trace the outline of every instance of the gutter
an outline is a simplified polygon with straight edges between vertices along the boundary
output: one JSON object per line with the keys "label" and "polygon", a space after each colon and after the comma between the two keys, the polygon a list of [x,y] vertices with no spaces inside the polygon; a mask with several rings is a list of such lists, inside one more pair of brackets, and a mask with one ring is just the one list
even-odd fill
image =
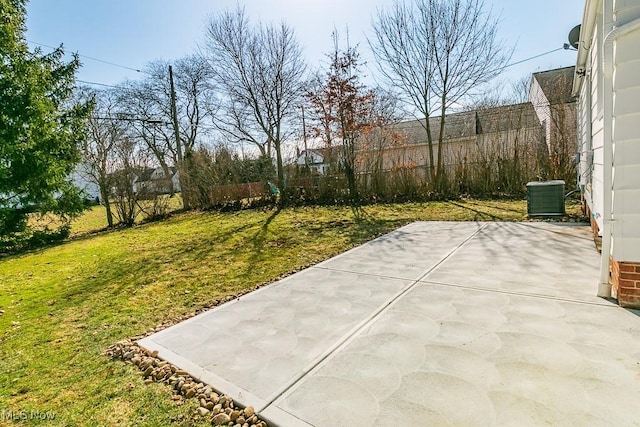
{"label": "gutter", "polygon": [[[600,275],[600,280],[598,288],[598,297],[611,297],[610,270],[610,260],[612,244],[612,228],[613,218],[612,205],[613,199],[612,195],[613,189],[613,112],[613,64],[614,42],[620,37],[640,28],[640,18],[634,20],[619,27],[615,27],[605,36],[603,43],[603,117],[604,121],[603,134],[604,143],[603,148],[603,183],[604,193],[602,245]],[[612,10],[605,9],[605,24],[612,21]]]}
{"label": "gutter", "polygon": [[581,25],[581,29],[578,48],[576,67],[576,71],[578,78],[574,78],[572,91],[572,95],[575,96],[579,93],[583,80],[580,76],[580,72],[586,70],[586,64],[592,44],[593,30],[595,26],[595,21],[597,14],[597,8],[599,1],[593,0],[586,2],[583,14],[583,21]]}

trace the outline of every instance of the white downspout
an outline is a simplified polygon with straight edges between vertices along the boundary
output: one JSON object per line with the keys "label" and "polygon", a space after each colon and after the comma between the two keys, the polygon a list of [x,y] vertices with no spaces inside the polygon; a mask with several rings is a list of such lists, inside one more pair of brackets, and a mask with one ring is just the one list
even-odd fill
{"label": "white downspout", "polygon": [[[598,290],[598,297],[611,297],[610,270],[610,260],[612,244],[612,224],[613,218],[612,205],[613,199],[612,195],[613,189],[613,70],[613,49],[616,39],[630,32],[640,28],[640,18],[634,20],[619,27],[614,27],[605,37],[603,43],[603,134],[604,141],[603,150],[603,197],[604,201],[603,214],[602,249],[601,257],[600,280]],[[604,23],[612,22],[612,11],[607,8]]]}

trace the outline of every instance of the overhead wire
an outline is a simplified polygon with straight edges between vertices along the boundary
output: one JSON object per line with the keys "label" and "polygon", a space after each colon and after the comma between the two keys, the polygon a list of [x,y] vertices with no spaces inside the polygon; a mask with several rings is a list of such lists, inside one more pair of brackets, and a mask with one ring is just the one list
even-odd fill
{"label": "overhead wire", "polygon": [[[145,73],[139,69],[120,64],[94,57],[77,53],[76,53],[79,57],[84,58],[117,67],[133,71],[140,73]],[[52,49],[58,49],[56,47],[41,43],[30,40],[25,40],[29,43],[40,46]]]}
{"label": "overhead wire", "polygon": [[111,85],[102,83],[87,81],[79,79],[76,79],[76,82],[82,83],[90,85],[94,85],[112,88],[118,89],[122,89],[126,90],[126,88],[121,86]]}
{"label": "overhead wire", "polygon": [[503,70],[512,66],[516,65],[550,54],[561,50],[565,50],[565,48],[564,47],[560,47],[555,49],[539,54],[514,62],[505,65],[499,68],[493,69],[495,70],[491,70],[487,73],[493,73],[503,71]]}
{"label": "overhead wire", "polygon": [[527,58],[511,63],[507,64],[501,68],[503,69],[534,59],[553,53],[560,50],[567,50],[563,47],[560,47],[534,56]]}
{"label": "overhead wire", "polygon": [[[507,64],[494,71],[501,71],[509,67],[516,65],[562,50],[566,50],[565,47],[560,47],[542,53]],[[78,54],[78,56],[82,57],[114,66],[141,73],[145,73],[138,69],[96,58],[84,55]],[[76,81],[81,83],[119,89],[126,89],[121,86],[111,85],[103,83],[88,81],[77,79]],[[48,45],[28,40],[26,40],[30,43],[49,48],[55,49],[55,47]]]}

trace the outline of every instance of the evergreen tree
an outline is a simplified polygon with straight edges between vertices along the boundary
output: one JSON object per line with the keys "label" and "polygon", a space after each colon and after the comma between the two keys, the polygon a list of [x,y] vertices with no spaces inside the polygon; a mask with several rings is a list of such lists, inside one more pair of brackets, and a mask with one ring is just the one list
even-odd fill
{"label": "evergreen tree", "polygon": [[79,144],[84,137],[84,122],[90,110],[89,104],[78,104],[71,101],[75,74],[80,65],[76,55],[68,64],[63,61],[64,52],[61,47],[46,55],[39,50],[30,53],[24,36],[26,9],[24,0],[0,0],[0,247],[8,244],[26,231],[28,214],[53,212],[64,218],[79,212],[82,208],[79,191],[71,184],[69,177],[80,159]]}

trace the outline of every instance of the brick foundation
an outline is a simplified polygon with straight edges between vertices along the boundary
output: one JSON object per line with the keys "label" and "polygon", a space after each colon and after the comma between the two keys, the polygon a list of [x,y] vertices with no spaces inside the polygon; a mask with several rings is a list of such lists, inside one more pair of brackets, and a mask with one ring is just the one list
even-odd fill
{"label": "brick foundation", "polygon": [[640,308],[640,262],[621,262],[611,259],[610,262],[612,289],[614,295],[617,299],[620,306],[627,308]]}
{"label": "brick foundation", "polygon": [[589,208],[588,204],[584,201],[583,206],[584,213],[589,217],[590,224],[593,235],[594,242],[598,251],[601,252],[602,248],[602,239],[599,235],[599,229],[598,225],[596,221],[593,217]]}
{"label": "brick foundation", "polygon": [[[621,262],[610,258],[610,282],[612,286],[612,294],[618,300],[618,304],[622,307],[629,308],[640,309],[640,262]],[[589,218],[595,244],[599,252],[602,252],[602,240],[599,235],[599,228],[595,219],[592,215],[588,205],[583,198],[583,208],[584,212]]]}

